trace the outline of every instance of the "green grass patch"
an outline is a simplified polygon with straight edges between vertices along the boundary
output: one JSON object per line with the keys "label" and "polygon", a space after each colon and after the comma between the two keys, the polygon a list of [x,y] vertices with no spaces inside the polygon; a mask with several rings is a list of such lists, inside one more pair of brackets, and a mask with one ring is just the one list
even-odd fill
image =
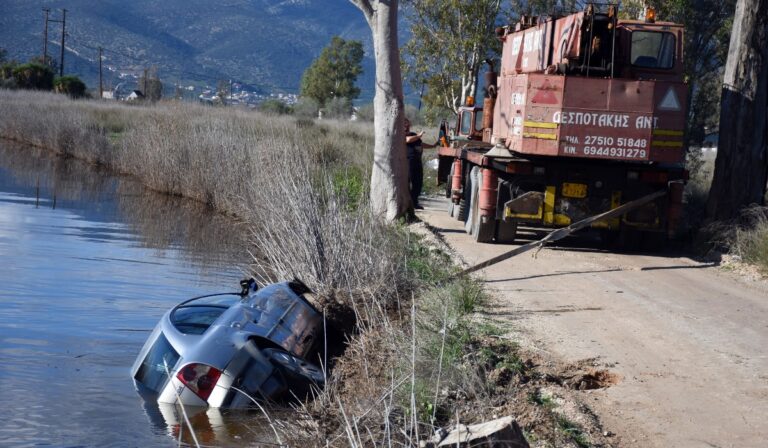
{"label": "green grass patch", "polygon": [[425,244],[421,236],[408,232],[407,236],[408,246],[407,244],[406,266],[407,274],[410,279],[422,287],[434,286],[448,281],[451,276],[458,272],[457,268],[453,263],[450,257],[445,252]]}
{"label": "green grass patch", "polygon": [[764,272],[768,272],[768,217],[766,217],[766,209],[761,208],[750,211],[751,217],[751,223],[747,226],[736,230],[731,250],[742,257],[743,261],[756,265]]}
{"label": "green grass patch", "polygon": [[580,426],[572,422],[562,415],[555,416],[558,430],[563,434],[563,436],[575,443],[579,448],[589,448],[592,446],[587,435],[582,430]]}
{"label": "green grass patch", "polygon": [[333,171],[332,178],[333,190],[337,198],[341,199],[348,211],[352,211],[357,210],[361,202],[365,200],[367,181],[362,170],[356,167],[350,167],[348,168],[339,168]]}

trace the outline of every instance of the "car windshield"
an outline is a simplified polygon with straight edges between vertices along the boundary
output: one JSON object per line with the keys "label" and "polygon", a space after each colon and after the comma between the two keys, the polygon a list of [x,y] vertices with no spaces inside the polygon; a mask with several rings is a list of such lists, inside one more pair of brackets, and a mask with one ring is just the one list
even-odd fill
{"label": "car windshield", "polygon": [[175,309],[171,315],[171,322],[181,333],[199,335],[204,333],[222,313],[229,308],[225,306],[205,305],[187,305]]}
{"label": "car windshield", "polygon": [[637,67],[661,69],[670,69],[673,67],[675,58],[675,35],[665,32],[635,31],[632,32],[631,53],[631,64]]}
{"label": "car windshield", "polygon": [[151,390],[157,392],[166,384],[168,377],[166,370],[166,365],[168,371],[173,371],[174,367],[178,361],[180,357],[162,333],[161,333],[144,359],[135,376],[136,380]]}

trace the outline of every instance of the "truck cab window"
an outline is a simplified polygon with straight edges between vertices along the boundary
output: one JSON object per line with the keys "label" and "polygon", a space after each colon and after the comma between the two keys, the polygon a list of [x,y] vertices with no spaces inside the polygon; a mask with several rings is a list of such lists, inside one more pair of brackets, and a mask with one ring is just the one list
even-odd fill
{"label": "truck cab window", "polygon": [[674,34],[663,32],[635,31],[632,34],[631,47],[631,64],[636,67],[658,69],[672,69],[675,59],[675,46],[676,40]]}
{"label": "truck cab window", "polygon": [[484,131],[483,130],[483,111],[478,109],[475,113],[475,120],[474,127],[475,131],[480,132]]}
{"label": "truck cab window", "polygon": [[472,115],[470,111],[461,112],[460,119],[459,133],[462,135],[470,135],[472,131]]}

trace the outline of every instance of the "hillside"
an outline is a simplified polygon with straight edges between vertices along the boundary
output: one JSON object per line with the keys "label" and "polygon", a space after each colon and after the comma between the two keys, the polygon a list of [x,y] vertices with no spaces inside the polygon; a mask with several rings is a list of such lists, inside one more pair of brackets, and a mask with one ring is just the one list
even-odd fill
{"label": "hillside", "polygon": [[[216,85],[217,80],[230,80],[249,85],[261,92],[297,93],[301,74],[334,35],[363,41],[366,49],[365,72],[359,81],[364,97],[373,97],[373,69],[370,33],[360,13],[346,0],[136,0],[129,2],[118,0],[49,0],[45,1],[3,0],[0,4],[0,47],[8,49],[9,57],[24,61],[42,53],[43,18],[42,7],[51,8],[51,19],[60,19],[62,8],[68,8],[65,71],[82,76],[90,87],[97,84],[97,46],[104,46],[105,84],[115,87],[121,80],[130,85],[143,68],[155,65],[166,87],[175,83],[186,85]],[[48,53],[58,59],[61,24],[50,23]]]}

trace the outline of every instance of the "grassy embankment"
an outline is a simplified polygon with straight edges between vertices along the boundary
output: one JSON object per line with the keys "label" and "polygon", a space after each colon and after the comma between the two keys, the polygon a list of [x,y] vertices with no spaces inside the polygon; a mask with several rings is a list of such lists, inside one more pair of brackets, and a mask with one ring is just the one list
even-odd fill
{"label": "grassy embankment", "polygon": [[708,240],[705,245],[707,250],[713,247],[718,250],[725,250],[731,255],[738,256],[742,262],[755,266],[761,271],[763,275],[768,275],[768,207],[761,207],[757,206],[744,210],[740,218],[728,223],[715,223],[704,228],[700,228],[706,217],[706,201],[712,181],[714,172],[714,154],[692,153],[694,157],[689,157],[688,167],[691,172],[691,178],[686,187],[686,218],[691,228],[695,231],[701,231],[703,236]]}
{"label": "grassy embankment", "polygon": [[[303,408],[304,418],[284,428],[283,440],[306,439],[311,445],[325,439],[329,445],[393,445],[412,446],[430,435],[435,427],[457,422],[470,423],[527,406],[537,409],[535,418],[522,422],[529,435],[542,443],[575,443],[583,447],[586,436],[572,425],[561,425],[563,418],[539,402],[535,371],[518,357],[517,346],[502,337],[502,330],[476,314],[487,299],[481,287],[471,280],[447,281],[456,268],[443,253],[401,225],[386,225],[370,215],[366,202],[372,142],[370,125],[334,122],[319,122],[169,102],[152,107],[88,101],[74,101],[54,94],[0,91],[0,136],[44,148],[61,155],[79,158],[133,176],[156,191],[193,198],[241,220],[251,228],[255,272],[264,272],[264,280],[300,278],[317,293],[319,303],[329,317],[347,325],[348,348],[337,361],[325,391]],[[537,427],[543,421],[548,429]]]}

